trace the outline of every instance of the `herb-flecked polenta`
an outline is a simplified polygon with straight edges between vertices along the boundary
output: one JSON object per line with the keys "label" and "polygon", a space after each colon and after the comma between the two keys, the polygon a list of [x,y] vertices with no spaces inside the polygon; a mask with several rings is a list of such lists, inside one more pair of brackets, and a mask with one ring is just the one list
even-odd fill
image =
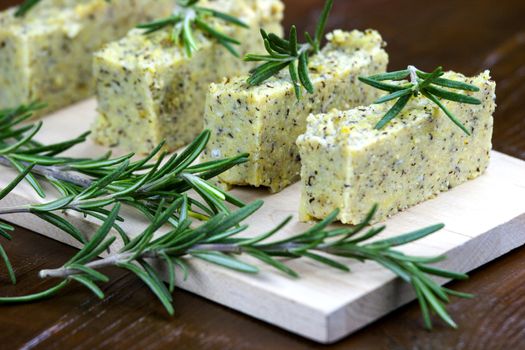
{"label": "herb-flecked polenta", "polygon": [[360,83],[357,78],[362,75],[370,75],[384,72],[388,62],[388,56],[383,48],[385,44],[377,31],[361,31],[344,32],[339,30],[327,35],[328,43],[322,51],[310,59],[309,74],[315,88],[314,94],[305,94],[300,101],[296,101],[293,86],[287,69],[259,86],[247,86],[246,77],[228,79],[219,84],[212,84],[208,93],[205,114],[205,127],[213,131],[203,158],[210,160],[245,153],[250,153],[250,161],[240,165],[219,176],[220,180],[228,184],[260,186],[270,187],[273,192],[279,191],[299,179],[300,167],[299,153],[295,142],[298,136],[306,130],[306,117],[311,113],[325,112],[333,108],[343,109],[370,103],[380,95],[377,90]]}
{"label": "herb-flecked polenta", "polygon": [[9,108],[39,100],[44,102],[49,106],[39,114],[52,111],[87,97],[93,93],[92,66],[92,53],[101,48],[103,44],[119,38],[139,22],[168,14],[173,5],[173,0],[160,0],[156,1],[142,0],[113,0],[109,2],[105,0],[46,0],[38,4],[22,18],[14,17],[15,7],[0,13],[0,108]]}
{"label": "herb-flecked polenta", "polygon": [[[203,115],[206,93],[211,82],[217,81],[226,76],[232,76],[246,73],[252,66],[233,56],[221,45],[196,30],[195,34],[199,47],[191,58],[187,57],[183,47],[175,44],[170,40],[171,28],[146,35],[140,30],[133,30],[124,38],[107,46],[95,56],[95,70],[98,107],[98,117],[93,127],[95,140],[105,145],[120,147],[140,153],[148,152],[164,139],[169,150],[174,150],[192,141],[203,129]],[[202,1],[199,6],[214,8],[239,18],[249,25],[250,30],[230,25],[218,20],[210,19],[211,25],[233,37],[242,43],[237,49],[241,55],[256,50],[262,50],[262,42],[252,39],[258,35],[260,27],[279,33],[283,31],[280,23],[283,16],[283,4],[278,0],[218,0],[216,1]]]}
{"label": "herb-flecked polenta", "polygon": [[480,88],[480,92],[469,93],[482,101],[482,105],[470,105],[442,100],[445,105],[466,127],[473,135],[468,136],[447,118],[441,110],[429,100],[424,97],[413,98],[401,114],[379,131],[373,128],[393,104],[385,104],[360,107],[347,111],[334,111],[329,113],[309,116],[307,131],[297,139],[302,161],[302,194],[300,208],[300,218],[304,221],[324,218],[337,208],[341,210],[338,219],[345,223],[356,224],[361,222],[374,204],[380,204],[375,220],[382,221],[387,217],[480,175],[486,170],[489,161],[495,104],[495,85],[487,71],[474,78],[467,78],[457,73],[448,73],[443,77],[472,84]]}

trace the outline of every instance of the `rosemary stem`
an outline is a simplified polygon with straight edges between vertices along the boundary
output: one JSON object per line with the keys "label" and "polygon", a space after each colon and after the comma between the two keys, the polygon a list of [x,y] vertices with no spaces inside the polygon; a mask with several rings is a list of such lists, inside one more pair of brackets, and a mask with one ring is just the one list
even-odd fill
{"label": "rosemary stem", "polygon": [[[85,188],[91,185],[93,180],[85,176],[83,176],[64,167],[52,166],[34,165],[32,171],[32,172],[44,177],[54,180],[59,181],[64,181],[69,183],[75,185]],[[0,156],[0,164],[9,167],[13,167],[10,161],[4,156]],[[26,167],[31,164],[26,162],[20,162]]]}
{"label": "rosemary stem", "polygon": [[40,271],[39,274],[40,278],[59,278],[66,277],[74,273],[72,270],[63,268],[58,268],[60,269],[45,269]]}
{"label": "rosemary stem", "polygon": [[23,213],[31,213],[31,209],[27,206],[22,206],[18,207],[2,208],[0,211],[0,215],[16,214]]}
{"label": "rosemary stem", "polygon": [[64,181],[69,183],[83,188],[87,188],[92,184],[93,180],[87,177],[75,172],[61,169],[60,167],[51,167],[37,166],[36,169],[34,167],[35,172],[43,176],[59,181]]}
{"label": "rosemary stem", "polygon": [[189,8],[181,7],[183,8],[179,8],[174,11],[174,12],[176,15],[177,11],[181,11],[181,13],[182,17],[189,21],[194,21],[197,17],[197,13],[194,8]]}
{"label": "rosemary stem", "polygon": [[301,45],[299,50],[298,51],[298,56],[302,54],[303,53],[307,53],[311,51],[315,51],[315,48],[311,45],[308,43]]}
{"label": "rosemary stem", "polygon": [[[222,244],[197,244],[180,255],[190,254],[199,251],[212,251],[231,254],[242,254],[247,252],[245,248],[237,244]],[[134,253],[130,252],[116,253],[101,259],[89,262],[85,266],[92,269],[99,269],[104,267],[115,266],[120,263],[127,262],[134,257]],[[66,278],[70,276],[83,273],[82,271],[69,267],[65,266],[57,269],[44,269],[39,272],[40,278]],[[266,252],[279,253],[291,253],[295,250],[303,248],[305,244],[301,244],[289,242],[272,246],[262,250]],[[160,252],[151,250],[141,253],[139,258],[149,258],[154,259],[159,257]],[[321,252],[330,253],[338,253],[338,251],[330,248],[329,244],[323,244],[314,249]]]}
{"label": "rosemary stem", "polygon": [[241,254],[244,252],[243,247],[235,244],[199,244],[194,246],[190,249],[187,252],[191,254],[194,251],[200,251],[204,250],[209,251],[213,251],[225,253]]}
{"label": "rosemary stem", "polygon": [[[211,251],[234,254],[242,254],[246,251],[243,247],[236,244],[198,244],[189,249],[182,255],[190,254],[196,251]],[[118,253],[88,263],[84,265],[92,269],[99,269],[105,267],[114,266],[120,263],[126,262],[134,256],[134,253],[128,252]],[[72,275],[79,274],[83,272],[73,268],[67,267],[62,267],[57,269],[44,269],[39,272],[39,276],[42,278],[66,278]],[[294,249],[301,248],[303,245],[291,243],[286,243],[274,246],[266,251],[287,253]],[[140,255],[140,258],[158,258],[159,254],[157,251],[147,251]]]}
{"label": "rosemary stem", "polygon": [[[204,250],[211,251],[226,253],[241,254],[246,252],[242,245],[234,244],[199,244],[192,247],[188,252]],[[267,252],[276,253],[293,253],[294,250],[297,250],[305,247],[305,244],[291,243],[284,243],[275,245],[268,244],[267,247],[260,247],[263,251]],[[322,244],[312,250],[324,251],[329,248],[329,244]]]}
{"label": "rosemary stem", "polygon": [[108,266],[112,266],[125,261],[129,260],[133,255],[133,253],[120,253],[112,255],[111,255],[105,258],[93,261],[85,265],[88,267],[95,269]]}
{"label": "rosemary stem", "polygon": [[[113,266],[126,261],[130,259],[134,255],[131,253],[120,253],[111,255],[105,258],[93,261],[84,265],[92,269],[99,269],[104,267]],[[39,274],[40,278],[65,278],[73,275],[82,273],[82,271],[77,270],[73,268],[67,267],[63,267],[56,269],[45,269],[40,271]]]}
{"label": "rosemary stem", "polygon": [[[124,252],[122,253],[117,253],[113,254],[101,259],[95,260],[84,265],[87,267],[93,269],[99,269],[104,267],[115,266],[121,263],[127,262],[136,255],[132,252]],[[57,269],[45,269],[40,271],[39,274],[40,278],[65,278],[69,276],[77,274],[81,274],[83,272],[76,269],[69,267],[65,266]],[[146,251],[139,255],[139,258],[158,258],[158,253],[155,251]]]}
{"label": "rosemary stem", "polygon": [[411,65],[410,64],[407,68],[410,74],[410,79],[411,83],[415,86],[419,85],[418,84],[417,68],[415,66]]}

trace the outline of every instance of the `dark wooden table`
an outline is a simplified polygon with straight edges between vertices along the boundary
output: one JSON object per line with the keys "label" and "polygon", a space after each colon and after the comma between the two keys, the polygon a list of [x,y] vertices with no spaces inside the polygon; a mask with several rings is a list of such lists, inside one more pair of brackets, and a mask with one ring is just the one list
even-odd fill
{"label": "dark wooden table", "polygon": [[[156,348],[249,349],[311,349],[323,347],[183,291],[175,292],[176,316],[169,318],[155,298],[135,277],[113,270],[108,270],[113,282],[106,287],[107,299],[101,302],[79,287],[72,286],[58,298],[30,305],[0,307],[0,349],[45,348],[84,349],[107,348],[132,349]],[[439,65],[468,74],[474,74],[486,68],[490,69],[498,84],[498,108],[496,115],[494,145],[497,150],[525,159],[525,113],[521,103],[525,101],[525,0],[442,0],[438,1],[396,0],[337,0],[330,23],[330,28],[377,28],[388,42],[392,70],[414,64],[429,70]],[[474,300],[457,300],[448,308],[461,329],[456,331],[439,324],[433,332],[423,330],[418,305],[414,302],[333,346],[337,349],[525,349],[525,248],[520,248],[472,273],[470,280],[451,285],[456,289],[478,295]],[[42,268],[59,266],[74,253],[74,249],[22,229],[17,229],[14,242],[5,245],[15,265],[20,282],[16,287],[8,286],[4,270],[0,272],[0,295],[23,294],[44,288],[46,283],[39,280],[36,273]],[[312,29],[323,0],[287,0],[287,25],[294,23],[301,29]],[[1,7],[18,2],[14,0],[2,0]]]}

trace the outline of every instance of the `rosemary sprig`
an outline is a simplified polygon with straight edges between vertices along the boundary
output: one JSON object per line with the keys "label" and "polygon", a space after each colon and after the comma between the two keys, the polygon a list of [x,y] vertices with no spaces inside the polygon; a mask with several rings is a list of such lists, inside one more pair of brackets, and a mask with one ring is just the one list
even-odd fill
{"label": "rosemary sprig", "polygon": [[[470,132],[461,122],[445,105],[441,103],[440,99],[450,100],[459,103],[463,103],[477,105],[481,104],[480,100],[471,96],[454,92],[443,88],[475,92],[479,91],[479,88],[473,85],[458,81],[442,78],[444,74],[442,67],[439,67],[431,73],[427,73],[419,70],[415,67],[410,65],[406,70],[398,71],[375,75],[368,77],[359,77],[360,81],[378,89],[391,93],[382,97],[374,103],[378,104],[396,100],[396,102],[380,121],[376,124],[375,128],[379,130],[401,113],[411,98],[423,95],[437,105],[453,123],[457,125],[465,134],[470,135]],[[396,83],[387,83],[384,81],[392,81]]]}
{"label": "rosemary sprig", "polygon": [[251,71],[251,74],[247,81],[248,85],[258,85],[274,76],[284,69],[288,68],[297,99],[301,99],[303,87],[309,93],[314,93],[314,87],[309,77],[308,62],[310,56],[319,52],[325,29],[328,17],[333,5],[333,0],[327,0],[322,11],[315,33],[313,37],[307,32],[305,32],[305,37],[308,43],[298,44],[297,29],[295,25],[291,27],[288,39],[284,39],[272,33],[267,33],[261,29],[261,34],[268,55],[253,54],[249,54],[244,57],[244,61],[255,62],[265,62]]}
{"label": "rosemary sprig", "polygon": [[[338,213],[334,212],[325,219],[301,234],[281,240],[269,241],[288,222],[289,218],[272,230],[252,238],[238,238],[238,234],[248,228],[241,223],[261,207],[263,201],[256,201],[231,213],[220,213],[194,229],[186,210],[188,197],[184,195],[164,210],[157,212],[150,226],[133,239],[128,238],[126,246],[102,259],[96,258],[111,246],[115,238],[107,236],[114,221],[118,219],[119,204],[115,205],[104,224],[84,247],[60,268],[40,271],[41,278],[52,277],[62,279],[57,285],[43,292],[28,296],[0,298],[0,303],[16,303],[37,300],[53,295],[73,280],[87,286],[99,299],[105,296],[97,284],[108,282],[109,278],[96,270],[106,266],[115,266],[128,270],[138,276],[152,291],[171,315],[174,311],[171,293],[175,287],[177,268],[187,277],[189,272],[186,261],[191,257],[244,273],[257,273],[260,268],[237,258],[241,255],[248,255],[292,277],[298,277],[297,273],[283,262],[279,257],[296,259],[303,258],[314,260],[321,264],[344,271],[349,271],[348,266],[333,257],[342,257],[363,261],[375,261],[391,271],[414,288],[422,309],[426,327],[432,328],[430,311],[434,312],[452,327],[457,327],[444,308],[450,296],[471,297],[441,286],[432,280],[431,276],[453,279],[466,279],[466,275],[435,268],[430,264],[443,260],[444,256],[434,257],[419,257],[406,255],[392,248],[421,239],[441,229],[444,225],[435,225],[392,238],[377,240],[377,236],[385,227],[367,228],[376,211],[375,206],[363,222],[353,228],[329,229],[328,225],[335,219]],[[166,264],[169,280],[167,288],[159,275],[147,260],[151,259],[161,260]],[[179,217],[180,225],[161,235],[154,235],[174,214]]]}
{"label": "rosemary sprig", "polygon": [[[0,200],[6,196],[22,181],[26,180],[42,198],[46,195],[40,182],[44,180],[53,185],[60,195],[58,199],[47,202],[0,209],[0,215],[4,214],[31,213],[61,229],[82,243],[87,243],[84,235],[57,213],[69,210],[103,221],[107,220],[109,212],[105,207],[116,204],[125,204],[140,212],[150,221],[158,211],[164,209],[192,188],[200,197],[188,199],[188,215],[205,221],[218,213],[231,211],[226,203],[239,207],[245,204],[207,181],[212,178],[236,165],[247,161],[247,155],[243,154],[235,157],[198,164],[194,164],[206,145],[210,135],[209,131],[204,131],[181,153],[169,157],[161,151],[162,143],[146,157],[132,162],[133,153],[117,158],[111,158],[109,154],[97,159],[62,157],[62,153],[85,141],[88,134],[84,134],[72,140],[48,145],[44,145],[34,140],[43,123],[27,124],[20,124],[31,117],[31,113],[43,106],[37,103],[8,110],[0,111],[0,164],[10,166],[19,171],[19,176],[5,188],[0,191]],[[0,222],[0,235],[7,239],[11,238],[8,233],[13,227]],[[0,255],[4,261],[10,275],[15,276],[6,254],[0,246]],[[125,241],[126,236],[116,222],[114,226]],[[168,221],[174,226],[178,226],[178,219],[175,215]],[[149,162],[155,157],[159,158],[153,163]]]}
{"label": "rosemary sprig", "polygon": [[15,17],[22,17],[30,10],[42,0],[25,0],[17,9],[17,10],[15,13]]}
{"label": "rosemary sprig", "polygon": [[147,23],[140,24],[136,27],[145,30],[144,34],[149,34],[160,30],[166,27],[172,27],[171,38],[176,45],[182,44],[184,46],[187,56],[191,57],[198,48],[198,44],[195,39],[194,30],[198,29],[210,37],[214,39],[236,57],[240,57],[234,45],[240,45],[239,41],[224,33],[208,23],[210,18],[218,19],[233,25],[249,29],[248,25],[239,19],[226,13],[212,9],[197,6],[198,0],[178,0],[177,5],[172,16]]}

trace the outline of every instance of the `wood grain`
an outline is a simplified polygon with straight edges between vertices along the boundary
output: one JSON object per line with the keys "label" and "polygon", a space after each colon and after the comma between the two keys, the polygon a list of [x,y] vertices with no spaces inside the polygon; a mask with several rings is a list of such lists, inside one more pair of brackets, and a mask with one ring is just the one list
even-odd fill
{"label": "wood grain", "polygon": [[[84,348],[121,347],[138,348],[177,345],[183,348],[317,348],[315,345],[180,291],[176,293],[177,316],[168,320],[149,292],[130,276],[112,272],[117,282],[110,286],[109,301],[100,303],[81,290],[69,289],[64,300],[53,300],[40,304],[3,308],[0,314],[0,343],[15,347],[45,347]],[[439,64],[471,74],[489,65],[498,83],[498,107],[494,142],[496,149],[525,159],[524,114],[519,102],[523,97],[524,21],[525,3],[521,1],[452,1],[428,2],[372,0],[353,1],[337,0],[333,26],[378,28],[388,40],[394,69],[413,62],[427,69]],[[498,349],[523,348],[525,343],[523,305],[525,290],[522,282],[525,275],[525,249],[521,248],[480,271],[473,273],[470,281],[454,284],[454,288],[478,294],[476,301],[456,301],[452,308],[452,314],[459,322],[461,331],[451,331],[441,327],[432,333],[422,331],[417,304],[407,307],[340,343],[334,348],[387,348],[405,349],[457,348],[461,349],[484,348]],[[17,266],[24,266],[20,284],[15,288],[1,287],[0,294],[26,293],[39,282],[35,272],[43,266],[57,266],[73,253],[71,249],[22,230],[17,230],[17,240],[7,247]],[[288,22],[295,22],[303,28],[316,17],[321,1],[306,0],[296,1],[288,0]]]}

